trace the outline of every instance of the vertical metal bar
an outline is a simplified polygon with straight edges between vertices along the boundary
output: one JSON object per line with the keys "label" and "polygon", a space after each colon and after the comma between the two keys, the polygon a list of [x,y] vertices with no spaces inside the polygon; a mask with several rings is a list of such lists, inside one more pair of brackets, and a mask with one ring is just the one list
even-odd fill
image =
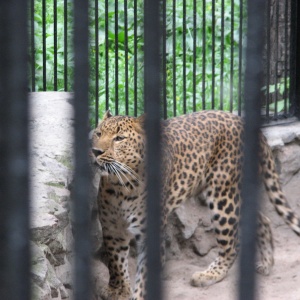
{"label": "vertical metal bar", "polygon": [[35,92],[35,75],[36,77],[35,70],[35,61],[36,63],[35,56],[35,29],[34,24],[35,4],[35,0],[31,0],[30,10],[31,12],[31,25],[30,30],[31,28],[31,33],[30,38],[31,38],[30,42],[31,46],[31,91]]}
{"label": "vertical metal bar", "polygon": [[243,10],[244,12],[243,1],[245,0],[240,0],[240,8],[239,15],[240,13],[239,32],[239,51],[238,76],[239,80],[238,85],[238,115],[241,115],[242,111],[242,97],[243,93],[242,88],[242,84],[243,80],[242,75],[242,71],[243,51]]}
{"label": "vertical metal bar", "polygon": [[172,8],[173,13],[172,18],[172,41],[173,49],[172,53],[173,59],[172,63],[173,83],[173,116],[176,116],[177,112],[177,102],[176,104],[177,96],[177,90],[176,86],[177,82],[176,70],[177,66],[176,61],[176,13],[177,9],[176,4],[176,0],[173,0]]}
{"label": "vertical metal bar", "polygon": [[224,0],[222,0],[221,5],[221,53],[220,72],[220,102],[219,109],[223,110],[224,90],[224,29],[225,31],[224,24],[225,17],[224,15],[225,9],[225,5]]}
{"label": "vertical metal bar", "polygon": [[88,1],[74,0],[74,59],[75,63],[74,80],[74,101],[75,121],[74,125],[75,133],[75,142],[74,146],[75,158],[75,169],[73,199],[74,227],[74,246],[75,258],[74,299],[79,300],[90,299],[91,294],[90,273],[90,259],[91,255],[90,230],[89,192],[90,176],[88,161],[88,151],[89,147],[88,138],[88,86],[89,74],[88,51]]}
{"label": "vertical metal bar", "polygon": [[276,64],[275,68],[275,72],[274,76],[275,80],[275,98],[274,96],[275,106],[274,117],[277,118],[278,114],[278,77],[277,79],[278,74],[278,70],[279,52],[279,1],[277,1],[275,5],[276,12],[275,15],[276,28],[275,33],[275,45],[274,45],[276,50],[275,51],[275,64]]}
{"label": "vertical metal bar", "polygon": [[147,151],[147,161],[146,165],[147,175],[147,222],[149,225],[146,230],[147,236],[147,261],[148,275],[146,284],[147,294],[147,299],[152,299],[159,300],[162,298],[161,285],[160,239],[161,219],[160,208],[161,204],[160,200],[161,180],[160,168],[161,156],[160,129],[160,99],[161,95],[160,88],[161,69],[160,58],[160,43],[161,31],[159,14],[160,0],[145,0],[144,15],[144,28],[145,40],[144,63],[145,69],[144,86],[145,106],[147,115],[146,119]]}
{"label": "vertical metal bar", "polygon": [[291,55],[290,62],[290,89],[291,109],[291,113],[300,118],[300,36],[299,38],[300,32],[300,6],[298,0],[291,0],[291,42],[290,51]]}
{"label": "vertical metal bar", "polygon": [[162,92],[163,112],[163,118],[166,119],[167,119],[167,97],[166,78],[166,30],[166,1],[168,0],[163,0],[162,3]]}
{"label": "vertical metal bar", "polygon": [[244,159],[242,189],[242,196],[243,200],[241,214],[244,217],[241,225],[241,251],[239,277],[240,275],[239,294],[239,300],[251,300],[255,299],[255,264],[257,219],[259,182],[258,178],[259,146],[259,139],[258,135],[261,121],[260,116],[260,112],[261,102],[260,104],[263,73],[262,61],[264,44],[264,32],[262,29],[264,25],[265,1],[257,0],[248,0],[247,44],[246,53],[246,61],[244,95],[245,114]]}
{"label": "vertical metal bar", "polygon": [[47,81],[46,74],[47,76],[46,59],[46,21],[46,0],[42,0],[42,34],[43,52],[43,91],[46,91],[47,89]]}
{"label": "vertical metal bar", "polygon": [[57,91],[58,87],[57,82],[57,70],[58,72],[57,65],[57,28],[57,0],[53,0],[53,15],[54,13],[53,19],[53,30],[54,36],[53,34],[54,42],[54,81],[53,88],[54,86],[54,91]]}
{"label": "vertical metal bar", "polygon": [[28,104],[27,88],[28,40],[27,14],[29,1],[18,0],[0,1],[0,108],[0,204],[0,299],[19,300],[30,300],[30,261],[29,240],[30,236],[29,227],[29,169]]}
{"label": "vertical metal bar", "polygon": [[110,96],[109,89],[109,27],[108,29],[109,25],[108,18],[109,0],[105,0],[105,91],[106,97],[105,95],[106,103],[106,110],[110,109],[109,108],[109,94]]}
{"label": "vertical metal bar", "polygon": [[99,116],[99,12],[98,1],[100,0],[95,0],[94,6],[95,8],[95,124],[97,127]]}
{"label": "vertical metal bar", "polygon": [[266,24],[267,31],[266,44],[266,50],[267,54],[266,65],[267,63],[266,72],[267,72],[266,77],[266,95],[265,99],[266,103],[266,116],[268,120],[269,118],[269,113],[270,97],[269,93],[270,89],[269,90],[270,82],[270,64],[271,58],[270,60],[271,48],[271,4],[271,0],[267,0],[267,8],[266,19],[267,17]]}
{"label": "vertical metal bar", "polygon": [[203,0],[203,10],[202,31],[203,35],[202,33],[202,109],[205,110],[206,106],[206,94],[205,90],[206,80],[206,39],[206,0]]}
{"label": "vertical metal bar", "polygon": [[182,27],[183,25],[182,38],[182,43],[183,59],[182,57],[183,63],[183,113],[185,114],[187,110],[186,103],[186,94],[187,96],[186,89],[186,28],[186,0],[184,0],[182,1],[183,9],[183,20]]}
{"label": "vertical metal bar", "polygon": [[137,23],[137,0],[134,0],[134,116],[137,116],[137,105],[138,107],[137,100],[137,87],[138,69],[138,63],[137,65],[138,59],[138,49],[137,44],[138,46],[137,28],[138,24]]}
{"label": "vertical metal bar", "polygon": [[215,1],[217,0],[212,0],[212,94],[211,105],[211,109],[214,109],[215,107]]}
{"label": "vertical metal bar", "polygon": [[128,70],[128,5],[127,0],[124,0],[124,28],[125,32],[124,41],[125,63],[125,71],[124,69],[125,75],[125,114],[128,115],[129,113],[129,82],[128,75],[129,77]]}
{"label": "vertical metal bar", "polygon": [[196,103],[197,99],[196,94],[196,81],[197,69],[196,71],[197,65],[197,52],[196,54],[197,48],[197,1],[195,0],[193,0],[193,111],[196,111]]}
{"label": "vertical metal bar", "polygon": [[68,91],[68,0],[64,0],[64,91]]}
{"label": "vertical metal bar", "polygon": [[284,103],[284,113],[287,117],[288,111],[288,89],[287,85],[288,73],[288,63],[287,65],[288,57],[288,45],[289,41],[288,36],[288,26],[289,22],[288,22],[289,2],[291,1],[287,0],[285,2],[285,34],[284,32],[285,39],[284,37],[285,41],[284,54],[285,52],[284,59]]}
{"label": "vertical metal bar", "polygon": [[118,50],[119,45],[118,28],[119,24],[118,19],[119,21],[119,15],[118,17],[119,9],[118,0],[115,0],[115,115],[118,115],[119,113],[119,69],[119,48]]}
{"label": "vertical metal bar", "polygon": [[231,32],[230,37],[231,41],[230,56],[230,112],[234,111],[233,110],[233,84],[234,60],[234,12],[234,0],[231,0]]}

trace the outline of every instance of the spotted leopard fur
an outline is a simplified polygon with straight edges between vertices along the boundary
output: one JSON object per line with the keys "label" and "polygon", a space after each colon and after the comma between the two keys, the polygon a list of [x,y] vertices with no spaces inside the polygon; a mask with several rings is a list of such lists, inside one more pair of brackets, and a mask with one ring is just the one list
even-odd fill
{"label": "spotted leopard fur", "polygon": [[[213,284],[223,279],[234,262],[237,255],[238,231],[240,212],[240,202],[241,166],[243,159],[243,123],[239,116],[220,111],[203,111],[169,119],[162,122],[163,156],[163,185],[162,194],[163,226],[166,225],[167,216],[184,201],[191,197],[203,194],[212,213],[212,220],[219,250],[219,255],[206,270],[192,275],[191,284],[195,286],[205,286]],[[146,258],[145,245],[146,206],[145,171],[145,135],[143,127],[144,117],[135,118],[124,116],[112,116],[108,111],[94,132],[92,152],[96,163],[102,171],[98,198],[100,221],[102,225],[104,244],[107,254],[110,277],[108,287],[102,291],[102,298],[110,300],[119,299],[145,299]],[[300,236],[300,221],[290,207],[281,189],[272,154],[264,136],[260,134],[261,159],[260,170],[267,193],[277,212],[296,233]],[[261,259],[257,266],[257,271],[267,276],[273,263],[273,245],[270,221],[260,213],[258,231],[258,243]],[[135,286],[131,290],[128,267],[129,242],[133,237],[137,243],[138,259]]]}

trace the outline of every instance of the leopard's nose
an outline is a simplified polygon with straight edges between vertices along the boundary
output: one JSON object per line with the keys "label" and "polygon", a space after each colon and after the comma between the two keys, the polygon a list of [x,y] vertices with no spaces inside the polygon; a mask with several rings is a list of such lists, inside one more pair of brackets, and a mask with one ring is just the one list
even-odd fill
{"label": "leopard's nose", "polygon": [[95,156],[95,157],[99,157],[98,156],[103,154],[105,152],[101,149],[97,148],[93,148],[92,151]]}

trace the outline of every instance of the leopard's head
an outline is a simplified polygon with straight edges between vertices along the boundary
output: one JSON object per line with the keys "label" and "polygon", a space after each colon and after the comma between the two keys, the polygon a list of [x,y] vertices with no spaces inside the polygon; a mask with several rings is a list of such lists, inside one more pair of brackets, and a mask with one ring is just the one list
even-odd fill
{"label": "leopard's head", "polygon": [[102,120],[94,131],[92,143],[92,153],[95,162],[99,167],[103,174],[112,174],[122,180],[138,177],[138,175],[144,167],[145,145],[144,116],[142,116],[137,118],[125,116],[114,116],[107,110]]}

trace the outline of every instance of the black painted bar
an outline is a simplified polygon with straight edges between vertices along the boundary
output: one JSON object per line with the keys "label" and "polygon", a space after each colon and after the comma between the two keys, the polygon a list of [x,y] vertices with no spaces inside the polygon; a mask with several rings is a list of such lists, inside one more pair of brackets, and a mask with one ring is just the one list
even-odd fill
{"label": "black painted bar", "polygon": [[125,71],[124,69],[125,75],[125,114],[128,115],[129,113],[129,76],[128,72],[129,68],[128,63],[128,21],[128,5],[127,0],[124,0],[124,28],[125,32],[124,41],[125,50],[124,48],[125,56]]}
{"label": "black painted bar", "polygon": [[234,111],[233,110],[233,100],[234,102],[233,95],[233,84],[234,66],[234,46],[235,48],[234,41],[234,12],[235,14],[234,7],[234,0],[231,0],[231,33],[230,37],[231,41],[230,58],[230,112]]}
{"label": "black painted bar", "polygon": [[211,105],[211,109],[214,109],[215,107],[215,24],[216,20],[215,13],[215,1],[217,0],[212,0],[212,39],[212,86]]}
{"label": "black painted bar", "polygon": [[35,2],[36,1],[32,0],[30,2],[30,29],[31,31],[30,36],[30,40],[31,46],[30,44],[31,54],[31,58],[30,56],[31,64],[31,91],[34,92],[35,90],[35,78],[36,74],[35,69],[35,35],[34,20],[34,16]]}
{"label": "black painted bar", "polygon": [[88,1],[74,0],[74,59],[75,63],[74,84],[74,100],[75,120],[74,124],[75,134],[74,154],[75,160],[75,167],[73,197],[73,210],[74,220],[73,224],[75,261],[74,270],[74,280],[73,284],[74,290],[74,300],[81,300],[90,299],[91,294],[90,273],[91,244],[90,241],[90,221],[89,198],[90,172],[88,162],[88,151],[89,147],[88,138],[88,82],[89,74],[88,51]]}
{"label": "black painted bar", "polygon": [[[203,4],[202,8],[203,10],[202,29],[202,45],[203,49],[202,58],[202,75],[203,73],[202,80],[202,109],[205,110],[206,106],[206,94],[205,90],[206,84],[205,78],[206,70],[206,0],[203,0]],[[196,30],[196,29],[197,28],[193,29]]]}
{"label": "black painted bar", "polygon": [[68,91],[68,0],[64,0],[64,91]]}
{"label": "black painted bar", "polygon": [[53,34],[54,44],[54,77],[53,90],[57,92],[58,86],[57,80],[58,74],[57,75],[58,70],[57,63],[58,63],[57,58],[58,60],[58,54],[57,49],[58,51],[57,38],[57,0],[53,0],[53,14],[54,12],[53,19],[53,30],[54,36]]}
{"label": "black painted bar", "polygon": [[176,102],[177,92],[176,83],[177,85],[176,70],[176,65],[177,67],[176,60],[176,25],[177,27],[176,20],[176,12],[177,8],[176,4],[176,0],[173,0],[172,5],[173,10],[172,21],[172,41],[173,49],[172,53],[173,57],[172,64],[172,73],[173,97],[173,116],[176,116],[177,112],[177,104]]}
{"label": "black painted bar", "polygon": [[242,97],[243,93],[242,88],[242,82],[243,82],[242,77],[242,73],[243,53],[243,42],[242,44],[243,38],[243,22],[244,4],[243,6],[244,0],[240,0],[240,8],[239,12],[240,12],[239,32],[239,58],[238,71],[239,77],[238,75],[239,80],[238,85],[238,114],[241,115],[242,111]]}
{"label": "black painted bar", "polygon": [[107,0],[105,0],[105,59],[106,57],[105,66],[105,92],[106,106],[106,110],[110,109],[109,108],[109,99],[110,95],[109,90],[109,32],[108,28],[109,24],[108,19],[109,1]]}
{"label": "black painted bar", "polygon": [[98,0],[95,0],[94,4],[95,12],[95,26],[94,30],[95,34],[95,97],[95,124],[97,127],[99,116],[99,13],[99,9]]}
{"label": "black painted bar", "polygon": [[255,268],[256,246],[256,238],[259,182],[258,179],[259,143],[258,136],[261,120],[260,116],[261,100],[262,94],[261,89],[263,85],[263,71],[262,62],[264,43],[264,30],[262,30],[264,25],[265,1],[259,0],[248,0],[247,13],[248,11],[247,30],[246,65],[245,74],[244,97],[245,119],[245,137],[244,158],[242,190],[242,196],[243,200],[241,212],[242,217],[241,232],[241,248],[239,278],[240,278],[239,287],[239,300],[252,300],[256,299],[256,293],[255,289],[256,285]]}
{"label": "black painted bar", "polygon": [[46,0],[42,0],[42,31],[43,49],[43,91],[46,91],[47,89],[47,75],[46,60],[47,62],[46,49],[47,45],[46,44]]}
{"label": "black painted bar", "polygon": [[138,49],[137,45],[138,41],[137,36],[137,7],[138,5],[137,0],[134,0],[134,116],[137,116],[137,98],[138,100],[137,93],[138,93],[137,88],[138,69],[138,63],[137,65],[138,59]]}
{"label": "black painted bar", "polygon": [[29,2],[22,0],[0,1],[0,108],[0,224],[0,299],[17,300],[30,300],[30,262],[29,239],[29,163],[28,120],[28,97],[27,92],[28,84],[27,80],[28,58],[28,22],[27,15]]}
{"label": "black painted bar", "polygon": [[161,27],[159,15],[160,9],[160,0],[145,0],[144,5],[145,16],[144,23],[144,37],[145,41],[144,54],[144,96],[146,112],[146,123],[147,147],[146,146],[147,160],[146,168],[147,174],[147,224],[148,224],[146,232],[147,236],[147,262],[148,274],[146,286],[147,292],[147,299],[152,300],[160,300],[162,296],[161,286],[162,284],[161,280],[160,243],[160,226],[161,222],[160,203],[161,178],[160,169],[161,156],[160,133],[160,110],[161,104],[160,100],[161,96],[160,82],[161,74],[160,47]]}
{"label": "black painted bar", "polygon": [[[197,99],[196,92],[196,76],[197,58],[196,52],[197,46],[196,48],[197,36],[197,1],[195,0],[193,0],[193,90],[192,88],[193,96],[193,111],[196,111],[196,103]],[[205,2],[204,0],[203,4]]]}
{"label": "black painted bar", "polygon": [[220,104],[218,108],[219,109],[223,110],[224,102],[224,43],[225,19],[224,13],[225,11],[225,5],[224,0],[222,0],[221,3],[221,60],[220,65],[221,63],[220,70]]}
{"label": "black painted bar", "polygon": [[115,99],[114,97],[115,103],[115,115],[118,115],[119,113],[119,38],[118,36],[119,30],[118,26],[119,28],[118,22],[119,24],[119,19],[118,15],[119,5],[118,0],[114,0],[115,2],[115,19],[114,17],[115,25],[114,31],[115,37],[114,41],[115,43],[115,79]]}
{"label": "black painted bar", "polygon": [[300,5],[297,0],[291,0],[291,40],[290,45],[291,49],[290,66],[290,89],[291,109],[291,113],[299,118],[300,118],[300,36],[299,38],[300,32]]}
{"label": "black painted bar", "polygon": [[183,73],[182,77],[183,85],[183,113],[185,114],[187,111],[186,98],[187,92],[186,87],[187,83],[186,76],[186,36],[187,32],[186,19],[186,0],[183,0],[182,2],[183,8],[182,33],[182,51],[183,49],[182,57]]}

